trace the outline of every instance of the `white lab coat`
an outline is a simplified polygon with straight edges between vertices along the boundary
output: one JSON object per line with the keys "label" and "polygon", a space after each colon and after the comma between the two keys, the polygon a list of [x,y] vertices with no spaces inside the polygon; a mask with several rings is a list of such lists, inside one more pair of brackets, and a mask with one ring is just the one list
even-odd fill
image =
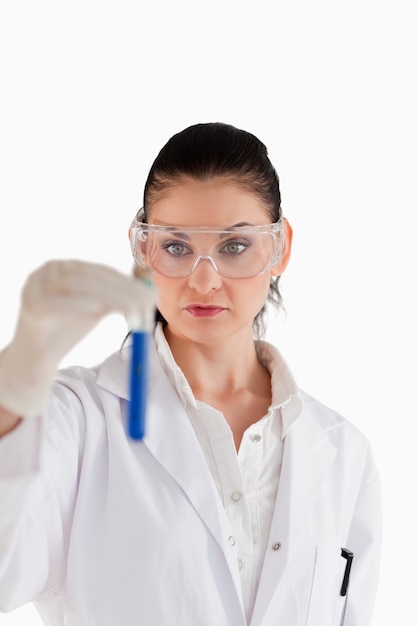
{"label": "white lab coat", "polygon": [[[0,609],[8,610],[33,599],[47,626],[245,626],[236,551],[232,531],[193,429],[176,392],[160,366],[156,353],[151,354],[150,388],[146,437],[142,443],[129,440],[125,433],[127,361],[124,351],[113,355],[97,369],[73,368],[61,373],[50,402],[49,414],[40,420],[28,420],[0,442]],[[366,439],[349,422],[303,393],[303,410],[286,435],[280,483],[251,626],[340,626],[369,626],[376,589],[380,542],[379,513],[379,482]],[[345,599],[339,595],[346,562],[341,556],[342,546],[354,552],[345,619]],[[37,437],[42,438],[41,457],[37,458]]]}

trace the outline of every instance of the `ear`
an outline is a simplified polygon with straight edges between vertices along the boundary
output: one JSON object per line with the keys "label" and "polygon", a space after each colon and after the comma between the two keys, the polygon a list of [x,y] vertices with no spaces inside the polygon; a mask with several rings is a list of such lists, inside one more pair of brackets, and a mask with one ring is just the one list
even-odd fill
{"label": "ear", "polygon": [[281,258],[280,262],[274,266],[271,270],[272,276],[280,276],[285,270],[289,262],[291,253],[292,242],[292,238],[293,232],[291,226],[285,217],[283,220],[283,229],[284,247]]}

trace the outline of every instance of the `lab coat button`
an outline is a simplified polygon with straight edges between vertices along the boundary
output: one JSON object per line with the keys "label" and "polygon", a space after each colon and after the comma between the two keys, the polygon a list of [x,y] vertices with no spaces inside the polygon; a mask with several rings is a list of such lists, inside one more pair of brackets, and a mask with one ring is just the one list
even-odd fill
{"label": "lab coat button", "polygon": [[260,442],[262,438],[261,435],[257,434],[253,434],[251,438],[252,442],[257,443],[259,443]]}
{"label": "lab coat button", "polygon": [[235,545],[235,540],[233,536],[230,536],[228,539],[230,545],[233,546]]}
{"label": "lab coat button", "polygon": [[281,542],[276,542],[272,544],[272,549],[275,551],[279,551],[281,548]]}
{"label": "lab coat button", "polygon": [[236,502],[240,500],[241,498],[241,493],[237,491],[236,491],[232,493],[231,498],[232,500]]}
{"label": "lab coat button", "polygon": [[241,560],[239,557],[238,562],[239,569],[242,569],[243,567],[243,563],[242,558]]}

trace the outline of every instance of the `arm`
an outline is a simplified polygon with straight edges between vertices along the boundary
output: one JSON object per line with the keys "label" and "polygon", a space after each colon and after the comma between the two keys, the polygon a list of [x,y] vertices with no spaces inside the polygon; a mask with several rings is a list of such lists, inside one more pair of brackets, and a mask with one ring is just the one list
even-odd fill
{"label": "arm", "polygon": [[55,563],[56,579],[60,578],[59,572],[64,565],[63,545],[70,523],[75,496],[82,438],[76,426],[83,413],[76,395],[70,392],[61,397],[60,386],[54,396],[50,392],[61,358],[77,343],[108,313],[119,312],[127,316],[153,309],[156,295],[154,288],[105,266],[75,261],[59,261],[45,264],[30,276],[23,290],[20,314],[13,340],[0,354],[0,436],[0,526],[0,609],[8,610],[31,600],[44,589],[47,581],[51,579],[51,563]]}

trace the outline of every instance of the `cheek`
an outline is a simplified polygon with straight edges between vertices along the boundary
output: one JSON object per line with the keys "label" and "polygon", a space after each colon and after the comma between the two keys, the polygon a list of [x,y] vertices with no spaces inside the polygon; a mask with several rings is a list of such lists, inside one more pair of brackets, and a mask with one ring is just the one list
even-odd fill
{"label": "cheek", "polygon": [[153,274],[152,279],[158,291],[159,299],[163,298],[168,289],[168,287],[166,284],[166,278],[158,274]]}
{"label": "cheek", "polygon": [[163,310],[169,310],[173,303],[178,301],[176,294],[179,287],[179,281],[174,279],[162,276],[159,274],[153,274],[153,281],[158,291],[158,296],[157,305],[159,310],[163,315]]}
{"label": "cheek", "polygon": [[158,290],[159,294],[161,294],[166,291],[167,286],[166,285],[167,279],[159,274],[155,273],[152,274],[152,279]]}
{"label": "cheek", "polygon": [[241,306],[242,304],[249,313],[255,317],[264,305],[269,292],[270,280],[269,276],[262,275],[248,279],[245,279],[245,285],[241,285],[239,289],[239,296],[236,291],[236,301],[238,296]]}
{"label": "cheek", "polygon": [[251,284],[248,288],[248,294],[249,292],[255,301],[259,302],[264,303],[268,295],[270,286],[270,279],[269,274],[255,277],[252,279]]}

